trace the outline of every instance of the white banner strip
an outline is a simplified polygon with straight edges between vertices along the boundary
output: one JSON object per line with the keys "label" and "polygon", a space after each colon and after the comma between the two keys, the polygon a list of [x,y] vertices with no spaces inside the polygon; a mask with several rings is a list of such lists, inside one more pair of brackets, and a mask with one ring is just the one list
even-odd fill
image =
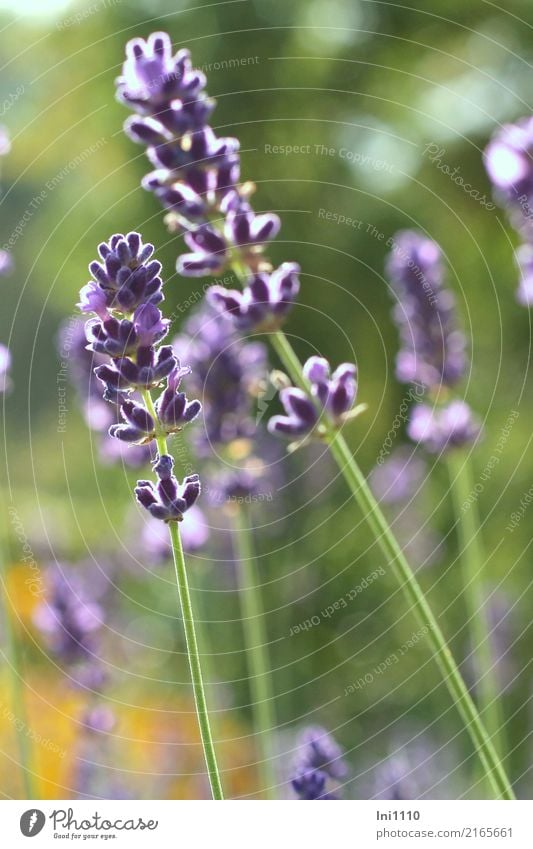
{"label": "white banner strip", "polygon": [[403,802],[341,801],[326,806],[318,802],[292,802],[230,801],[223,803],[204,801],[155,801],[38,801],[34,808],[27,801],[4,801],[0,803],[1,845],[7,847],[58,847],[69,841],[82,845],[147,846],[230,849],[282,849],[301,846],[332,846],[338,849],[364,849],[374,846],[420,849],[443,847],[533,847],[532,823],[532,802],[445,801]]}

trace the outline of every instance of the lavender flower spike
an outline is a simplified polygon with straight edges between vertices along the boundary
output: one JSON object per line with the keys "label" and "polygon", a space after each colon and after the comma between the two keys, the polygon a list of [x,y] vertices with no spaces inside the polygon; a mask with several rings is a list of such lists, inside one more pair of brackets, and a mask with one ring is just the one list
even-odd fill
{"label": "lavender flower spike", "polygon": [[162,455],[155,463],[153,468],[159,479],[155,486],[151,481],[139,480],[135,492],[138,501],[153,517],[167,522],[174,521],[182,521],[184,513],[194,504],[200,493],[200,482],[197,474],[190,475],[185,478],[181,487],[173,474],[174,460],[168,455]]}
{"label": "lavender flower spike", "polygon": [[451,386],[461,378],[465,370],[466,364],[464,335],[457,330],[453,294],[443,287],[443,273],[441,251],[438,245],[417,231],[399,231],[392,239],[392,249],[386,264],[387,274],[399,296],[393,315],[399,329],[402,346],[397,358],[396,371],[398,379],[403,382],[417,382],[432,390],[437,390],[441,384]]}

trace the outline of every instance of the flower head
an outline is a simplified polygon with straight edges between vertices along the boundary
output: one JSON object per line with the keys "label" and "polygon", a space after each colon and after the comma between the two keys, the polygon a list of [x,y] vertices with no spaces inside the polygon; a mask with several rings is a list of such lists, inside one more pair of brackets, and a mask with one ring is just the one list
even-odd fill
{"label": "flower head", "polygon": [[135,489],[135,493],[138,501],[154,518],[167,522],[172,521],[182,521],[184,514],[196,501],[200,493],[200,482],[197,474],[188,475],[180,485],[173,474],[174,460],[168,455],[163,455],[155,461],[153,468],[159,480],[155,486],[151,481],[139,480]]}

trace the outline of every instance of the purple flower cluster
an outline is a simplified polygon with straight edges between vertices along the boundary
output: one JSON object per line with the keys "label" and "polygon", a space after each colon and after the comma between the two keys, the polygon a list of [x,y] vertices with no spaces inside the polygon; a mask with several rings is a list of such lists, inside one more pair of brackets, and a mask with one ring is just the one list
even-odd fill
{"label": "purple flower cluster", "polygon": [[[180,389],[181,379],[191,371],[188,367],[182,367],[171,346],[160,344],[168,332],[169,321],[163,317],[157,305],[163,300],[160,262],[151,259],[154,249],[152,245],[143,243],[139,234],[131,232],[125,236],[118,234],[99,246],[100,261],[92,262],[89,267],[93,279],[81,290],[79,306],[83,312],[97,314],[86,325],[88,348],[96,355],[105,355],[106,361],[95,368],[95,374],[104,387],[104,399],[119,406],[123,422],[112,425],[109,429],[110,436],[129,444],[142,445],[180,430],[197,417],[201,409],[200,401],[190,401]],[[173,519],[181,521],[184,513],[197,499],[200,489],[197,475],[186,478],[181,489],[172,473],[173,460],[167,455],[159,458],[154,467],[160,481],[155,488],[147,481],[140,481],[136,491],[139,502],[155,517],[169,521]],[[149,393],[155,389],[161,391],[154,407]],[[140,394],[142,400],[133,400]]]}
{"label": "purple flower cluster", "polygon": [[0,343],[0,393],[6,392],[10,385],[9,372],[11,364],[11,354],[8,348],[4,345]]}
{"label": "purple flower cluster", "polygon": [[523,305],[528,306],[533,305],[532,247],[533,239],[533,116],[519,120],[517,123],[504,125],[494,136],[485,149],[484,156],[485,167],[494,188],[495,199],[507,212],[510,221],[525,243],[516,251],[516,259],[520,273],[520,281],[516,299]]}
{"label": "purple flower cluster", "polygon": [[336,427],[340,426],[353,407],[357,394],[357,367],[350,363],[341,364],[331,375],[331,367],[325,358],[314,356],[306,361],[303,371],[304,376],[310,387],[310,394],[293,386],[283,388],[280,393],[280,398],[285,410],[285,415],[274,416],[269,422],[268,427],[273,434],[294,439],[298,439],[310,435],[318,427],[322,415],[326,415],[331,423]]}
{"label": "purple flower cluster", "polygon": [[396,372],[399,380],[406,383],[414,382],[421,384],[431,390],[437,390],[441,385],[452,386],[463,376],[466,364],[464,335],[456,328],[455,304],[452,293],[443,286],[442,254],[439,245],[417,232],[407,230],[396,233],[392,240],[392,249],[386,264],[386,272],[398,296],[398,302],[394,310],[394,318],[399,328],[402,347],[397,357]]}
{"label": "purple flower cluster", "polygon": [[322,727],[312,726],[303,731],[298,741],[299,752],[293,765],[291,785],[300,800],[332,800],[337,799],[337,795],[328,788],[329,779],[338,782],[347,776],[347,769],[343,756],[342,750],[331,736]]}
{"label": "purple flower cluster", "polygon": [[422,444],[430,453],[439,454],[453,448],[458,448],[473,442],[480,436],[481,427],[468,404],[461,400],[454,400],[442,407],[432,407],[426,404],[417,405],[413,410],[408,425],[408,435],[414,442]]}
{"label": "purple flower cluster", "polygon": [[189,251],[177,259],[177,270],[185,276],[201,276],[217,274],[230,267],[238,268],[246,278],[244,293],[217,287],[211,300],[242,329],[276,329],[282,324],[299,289],[298,266],[290,262],[274,272],[263,256],[265,244],[277,235],[281,223],[275,213],[256,214],[248,201],[253,188],[250,183],[240,184],[239,142],[234,138],[218,138],[207,122],[215,104],[205,93],[206,80],[202,73],[192,68],[188,51],[180,50],[173,57],[170,37],[165,33],[153,33],[147,40],[135,39],[129,42],[122,74],[117,81],[117,97],[139,115],[126,120],[125,130],[133,140],[146,146],[148,158],[156,169],[145,177],[143,186],[154,193],[168,212],[166,220],[170,230],[183,233]]}

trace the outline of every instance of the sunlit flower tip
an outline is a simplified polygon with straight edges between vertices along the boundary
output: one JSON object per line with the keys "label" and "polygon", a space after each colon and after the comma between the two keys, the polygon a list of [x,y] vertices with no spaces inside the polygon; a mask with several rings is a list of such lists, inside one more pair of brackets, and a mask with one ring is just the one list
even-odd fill
{"label": "sunlit flower tip", "polygon": [[10,370],[12,360],[10,351],[6,346],[0,343],[0,393],[5,392],[9,387],[10,382],[9,379],[9,368]]}
{"label": "sunlit flower tip", "polygon": [[257,329],[272,330],[280,327],[293,304],[300,287],[298,275],[301,268],[295,263],[283,263],[278,269],[270,274],[264,273],[254,274],[249,280],[243,292],[236,290],[228,290],[220,286],[214,286],[209,289],[207,295],[211,303],[223,314],[234,321],[236,327],[240,330],[250,330]]}
{"label": "sunlit flower tip", "polygon": [[112,236],[109,242],[100,244],[98,248],[101,260],[90,263],[89,269],[94,279],[83,288],[80,294],[80,309],[84,312],[94,312],[102,318],[106,318],[106,310],[111,309],[130,314],[141,304],[158,304],[163,298],[161,290],[162,282],[159,276],[161,264],[154,260],[148,262],[154,251],[153,244],[143,244],[139,234],[132,232],[125,236],[118,234]]}
{"label": "sunlit flower tip", "polygon": [[516,296],[519,303],[525,306],[533,306],[533,247],[527,243],[518,248],[515,255],[517,264],[520,272],[520,281],[518,290]]}
{"label": "sunlit flower tip", "polygon": [[122,76],[117,79],[117,97],[143,114],[158,113],[165,106],[172,103],[177,112],[184,113],[182,120],[184,131],[198,123],[196,112],[200,111],[202,120],[206,120],[214,105],[210,101],[202,100],[196,109],[192,108],[194,102],[201,94],[206,82],[204,74],[200,71],[191,68],[189,50],[181,49],[173,57],[171,39],[166,32],[155,32],[150,35],[146,41],[137,37],[126,44],[126,60],[123,65]]}
{"label": "sunlit flower tip", "polygon": [[109,435],[124,442],[142,444],[150,441],[155,436],[155,422],[149,412],[141,405],[129,400],[125,400],[121,406],[121,414],[126,424],[118,424],[112,425],[109,429]]}
{"label": "sunlit flower tip", "polygon": [[440,408],[434,408],[424,404],[417,405],[413,408],[407,430],[409,437],[414,441],[422,444],[430,453],[440,453],[447,450],[464,446],[475,442],[481,434],[482,429],[467,402],[456,400]]}
{"label": "sunlit flower tip", "polygon": [[138,501],[153,517],[167,522],[172,521],[182,521],[184,513],[194,504],[200,493],[200,480],[197,474],[186,476],[181,486],[173,474],[174,460],[168,455],[162,455],[155,463],[153,468],[158,478],[157,484],[144,480],[139,480],[135,492]]}
{"label": "sunlit flower tip", "polygon": [[312,431],[318,422],[319,416],[316,406],[303,390],[291,387],[280,391],[280,399],[287,415],[278,415],[271,418],[268,423],[268,430],[273,434],[293,439],[307,435]]}

